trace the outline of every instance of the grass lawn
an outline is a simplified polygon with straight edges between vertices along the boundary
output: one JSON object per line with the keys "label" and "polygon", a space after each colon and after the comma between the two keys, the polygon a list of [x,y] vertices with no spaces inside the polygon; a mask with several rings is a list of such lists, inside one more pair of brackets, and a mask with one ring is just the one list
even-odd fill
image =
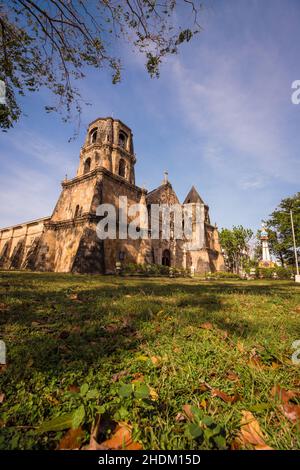
{"label": "grass lawn", "polygon": [[[100,443],[109,437],[116,422],[125,422],[131,426],[134,440],[147,449],[202,449],[235,448],[245,411],[250,412],[259,424],[261,435],[267,445],[275,449],[300,449],[300,421],[294,418],[300,417],[300,366],[292,365],[292,342],[300,339],[300,289],[295,283],[287,281],[205,281],[197,279],[128,278],[46,273],[2,272],[0,278],[0,336],[7,344],[7,366],[0,366],[0,389],[3,402],[0,406],[0,449],[56,449],[71,426],[80,429],[77,436],[81,446],[89,444],[91,428],[97,415],[101,415],[97,439]],[[287,403],[294,415],[289,414],[279,399],[270,395],[275,385],[292,392]]]}

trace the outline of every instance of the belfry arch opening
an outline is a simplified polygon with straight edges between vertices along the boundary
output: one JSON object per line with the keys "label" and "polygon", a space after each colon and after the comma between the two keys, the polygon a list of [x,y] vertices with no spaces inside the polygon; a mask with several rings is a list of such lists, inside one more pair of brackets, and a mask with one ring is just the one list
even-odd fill
{"label": "belfry arch opening", "polygon": [[119,176],[124,177],[125,177],[126,173],[126,164],[124,159],[120,159],[119,163],[119,167],[118,172]]}
{"label": "belfry arch opening", "polygon": [[85,160],[84,165],[84,170],[83,172],[84,174],[89,172],[90,171],[91,163],[91,158],[89,157]]}
{"label": "belfry arch opening", "polygon": [[90,139],[89,139],[91,144],[96,142],[97,140],[97,128],[95,128],[91,130],[90,133]]}
{"label": "belfry arch opening", "polygon": [[119,146],[125,149],[127,144],[127,140],[128,138],[126,133],[122,131],[120,131],[119,134]]}

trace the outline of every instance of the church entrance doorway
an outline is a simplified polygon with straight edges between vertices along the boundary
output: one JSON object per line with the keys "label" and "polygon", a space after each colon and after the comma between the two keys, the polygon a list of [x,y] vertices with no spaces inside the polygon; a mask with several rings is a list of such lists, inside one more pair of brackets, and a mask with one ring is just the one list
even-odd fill
{"label": "church entrance doorway", "polygon": [[170,267],[171,264],[170,263],[171,258],[170,253],[171,252],[167,249],[166,248],[163,252],[162,257],[162,265]]}

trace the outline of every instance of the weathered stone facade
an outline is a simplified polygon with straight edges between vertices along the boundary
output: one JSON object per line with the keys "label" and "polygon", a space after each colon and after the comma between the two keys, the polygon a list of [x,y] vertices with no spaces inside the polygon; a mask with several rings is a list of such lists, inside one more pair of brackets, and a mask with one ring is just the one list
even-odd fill
{"label": "weathered stone facade", "polygon": [[193,268],[195,272],[201,273],[224,269],[224,262],[219,243],[217,227],[210,225],[209,210],[193,186],[183,203],[194,204],[199,203],[203,206],[204,214],[203,225],[204,243],[201,249],[187,249],[183,240],[141,239],[99,239],[96,230],[99,218],[96,214],[96,208],[103,203],[112,204],[117,210],[119,205],[119,196],[127,196],[128,205],[142,203],[148,207],[152,204],[180,204],[170,182],[166,179],[158,188],[150,192],[135,185],[135,175],[134,166],[136,161],[131,130],[120,121],[109,118],[99,118],[90,124],[85,142],[80,153],[80,160],[76,177],[63,181],[61,194],[51,216],[0,230],[0,269],[30,269],[40,271],[95,273],[114,273],[117,261],[121,260],[122,264],[133,263],[148,263],[165,264],[176,267]]}

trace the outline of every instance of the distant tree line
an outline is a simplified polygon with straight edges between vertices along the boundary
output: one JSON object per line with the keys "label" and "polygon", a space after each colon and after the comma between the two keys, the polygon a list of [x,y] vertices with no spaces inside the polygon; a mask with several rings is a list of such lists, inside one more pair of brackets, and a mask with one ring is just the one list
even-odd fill
{"label": "distant tree line", "polygon": [[[300,191],[294,195],[283,199],[278,206],[264,222],[268,232],[270,252],[282,267],[293,266],[295,263],[293,244],[290,212],[292,209],[297,250],[299,259],[300,239]],[[261,250],[260,231],[257,232],[256,237],[257,241],[254,247],[254,251],[250,260],[250,241],[254,239],[252,230],[239,226],[234,226],[232,229],[222,228],[220,232],[220,241],[224,254],[225,261],[227,269],[232,272],[237,273],[243,268],[252,264],[255,266],[261,258]]]}

